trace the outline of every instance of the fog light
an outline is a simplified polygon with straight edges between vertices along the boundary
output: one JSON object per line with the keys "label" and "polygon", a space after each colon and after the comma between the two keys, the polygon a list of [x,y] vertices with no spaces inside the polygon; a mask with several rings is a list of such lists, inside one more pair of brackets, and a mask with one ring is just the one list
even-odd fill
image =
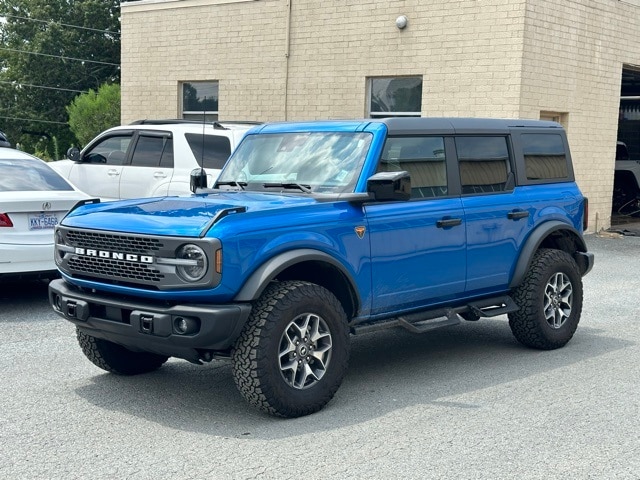
{"label": "fog light", "polygon": [[187,335],[192,334],[198,331],[199,327],[199,323],[197,319],[192,318],[188,317],[176,317],[173,322],[174,326],[174,330],[176,334],[183,335]]}

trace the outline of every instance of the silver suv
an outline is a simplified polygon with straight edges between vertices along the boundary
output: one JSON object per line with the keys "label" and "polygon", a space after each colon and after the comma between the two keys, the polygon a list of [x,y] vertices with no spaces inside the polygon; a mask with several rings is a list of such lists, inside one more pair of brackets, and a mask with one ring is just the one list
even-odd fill
{"label": "silver suv", "polygon": [[201,166],[207,171],[207,184],[212,185],[225,162],[248,130],[257,124],[250,122],[224,122],[204,123],[182,120],[141,120],[128,125],[114,127],[100,134],[81,151],[77,148],[71,148],[67,153],[68,159],[50,163],[51,167],[87,194],[105,200],[190,194],[190,173]]}
{"label": "silver suv", "polygon": [[640,216],[640,160],[631,160],[629,151],[625,143],[618,141],[616,151],[615,174],[614,179],[613,202],[613,213],[636,216]]}

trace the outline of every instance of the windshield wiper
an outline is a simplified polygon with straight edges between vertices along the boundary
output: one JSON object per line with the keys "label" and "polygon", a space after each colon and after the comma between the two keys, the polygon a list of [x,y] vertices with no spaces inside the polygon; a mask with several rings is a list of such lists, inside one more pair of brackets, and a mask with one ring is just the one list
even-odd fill
{"label": "windshield wiper", "polygon": [[231,180],[233,181],[219,181],[215,183],[216,187],[221,186],[236,186],[244,190],[247,185],[248,185],[247,182],[241,182],[235,181]]}
{"label": "windshield wiper", "polygon": [[306,193],[313,193],[311,189],[310,185],[299,184],[292,182],[288,182],[286,183],[264,183],[262,187],[269,188],[277,188],[294,189],[298,189]]}

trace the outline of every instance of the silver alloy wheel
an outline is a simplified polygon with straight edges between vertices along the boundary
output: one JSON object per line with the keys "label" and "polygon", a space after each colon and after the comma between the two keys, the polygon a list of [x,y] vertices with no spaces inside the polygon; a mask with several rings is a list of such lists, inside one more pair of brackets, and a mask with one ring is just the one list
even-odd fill
{"label": "silver alloy wheel", "polygon": [[544,297],[544,313],[547,323],[554,329],[558,329],[562,327],[571,313],[573,298],[573,287],[568,276],[561,272],[557,272],[550,277],[545,288]]}
{"label": "silver alloy wheel", "polygon": [[331,358],[332,340],[330,331],[326,323],[320,316],[310,313],[305,313],[295,318],[286,328],[281,338],[279,348],[279,364],[282,376],[289,385],[296,389],[304,389],[312,386],[323,377],[330,362]]}

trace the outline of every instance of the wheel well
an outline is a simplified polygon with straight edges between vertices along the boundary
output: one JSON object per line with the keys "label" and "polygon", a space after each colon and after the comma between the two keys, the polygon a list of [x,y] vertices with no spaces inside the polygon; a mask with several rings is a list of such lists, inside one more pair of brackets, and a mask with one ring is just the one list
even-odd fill
{"label": "wheel well", "polygon": [[539,248],[546,248],[562,250],[573,256],[576,251],[586,251],[586,250],[576,234],[567,230],[557,230],[552,232],[540,243]]}
{"label": "wheel well", "polygon": [[536,252],[540,249],[552,249],[561,250],[572,256],[578,265],[581,273],[586,274],[589,269],[589,259],[584,257],[586,257],[587,247],[579,232],[568,226],[560,222],[550,222],[544,226],[537,229],[530,237],[525,244],[522,249],[510,283],[511,288],[517,287],[523,279],[527,271]]}
{"label": "wheel well", "polygon": [[291,280],[296,280],[307,281],[322,286],[334,294],[343,307],[348,318],[355,316],[359,307],[356,293],[348,280],[340,270],[328,263],[316,260],[306,261],[291,266],[279,273],[275,279],[280,281]]}

